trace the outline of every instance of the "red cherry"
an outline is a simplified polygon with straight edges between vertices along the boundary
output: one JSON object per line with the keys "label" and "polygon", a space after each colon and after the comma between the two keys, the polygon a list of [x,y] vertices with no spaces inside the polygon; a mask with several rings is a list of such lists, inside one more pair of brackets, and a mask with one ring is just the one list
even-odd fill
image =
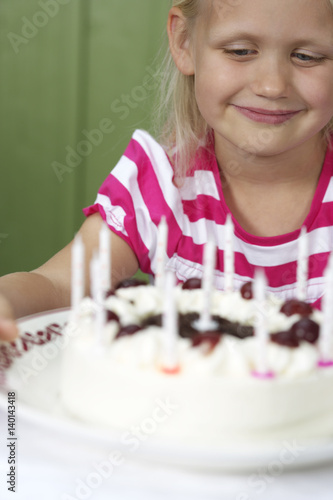
{"label": "red cherry", "polygon": [[196,335],[192,338],[192,347],[196,347],[204,343],[208,343],[209,345],[209,351],[213,350],[220,341],[221,337],[221,334],[214,332],[206,331],[208,332],[201,332]]}
{"label": "red cherry", "polygon": [[115,338],[117,339],[118,338],[125,336],[130,336],[135,334],[142,329],[139,325],[131,324],[130,325],[124,326],[121,328]]}
{"label": "red cherry", "polygon": [[182,289],[187,290],[201,289],[201,279],[197,278],[191,278],[189,279],[183,283],[182,288]]}
{"label": "red cherry", "polygon": [[115,290],[117,290],[121,288],[126,288],[142,286],[146,286],[149,284],[145,281],[134,278],[130,278],[132,279],[127,279],[120,282],[115,288]]}
{"label": "red cherry", "polygon": [[303,340],[313,344],[318,340],[319,336],[319,324],[314,321],[306,317],[304,317],[297,322],[291,327],[291,331],[296,335],[299,340]]}
{"label": "red cherry", "polygon": [[251,300],[253,297],[253,293],[252,282],[247,282],[241,287],[240,291],[242,298],[246,299],[247,300]]}
{"label": "red cherry", "polygon": [[295,299],[290,299],[285,302],[282,306],[280,310],[280,312],[284,313],[288,317],[294,314],[298,314],[304,317],[306,317],[312,314],[313,310],[310,304],[308,304],[305,302]]}
{"label": "red cherry", "polygon": [[119,316],[117,314],[110,310],[106,310],[107,320],[107,322],[113,321],[120,322]]}

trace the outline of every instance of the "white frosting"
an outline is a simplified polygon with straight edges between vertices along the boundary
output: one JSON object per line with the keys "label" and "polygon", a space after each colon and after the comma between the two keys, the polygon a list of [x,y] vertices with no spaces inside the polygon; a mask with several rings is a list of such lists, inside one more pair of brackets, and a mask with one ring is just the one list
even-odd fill
{"label": "white frosting", "polygon": [[[213,350],[207,342],[193,348],[191,339],[178,337],[176,346],[180,372],[170,375],[162,371],[164,330],[154,325],[134,334],[114,339],[119,328],[116,322],[109,323],[105,329],[103,350],[96,354],[93,347],[97,344],[92,322],[93,303],[86,301],[81,304],[82,318],[79,325],[83,333],[71,340],[64,356],[62,394],[64,404],[72,414],[88,422],[128,430],[150,416],[157,398],[170,397],[177,407],[164,424],[157,426],[156,436],[215,443],[238,439],[262,439],[294,436],[313,437],[333,434],[333,401],[331,397],[333,386],[333,368],[318,369],[318,346],[302,341],[296,349],[268,342],[267,351],[268,367],[276,374],[273,379],[263,380],[253,377],[256,363],[257,340],[254,336],[241,339],[224,334]],[[118,314],[122,325],[137,323],[148,316],[162,313],[163,297],[161,291],[151,286],[119,290],[106,300],[106,306]],[[230,294],[214,291],[213,296],[212,313],[246,325],[253,325],[255,317],[255,303],[242,298],[238,292]],[[286,330],[300,318],[295,315],[289,318],[279,312],[282,303],[269,296],[266,305],[270,333]],[[183,290],[177,286],[176,299],[178,308],[181,313],[200,311],[202,300],[202,290]],[[321,313],[314,312],[311,319],[321,320]],[[319,426],[318,422],[320,418],[326,421]]]}

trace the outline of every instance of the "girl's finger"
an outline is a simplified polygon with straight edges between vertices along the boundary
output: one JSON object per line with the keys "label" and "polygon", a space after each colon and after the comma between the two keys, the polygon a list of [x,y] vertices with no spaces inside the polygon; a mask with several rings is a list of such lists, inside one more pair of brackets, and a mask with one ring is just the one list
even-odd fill
{"label": "girl's finger", "polygon": [[15,321],[8,319],[0,319],[0,342],[1,340],[8,341],[12,341],[16,339],[18,335],[18,328],[15,322]]}

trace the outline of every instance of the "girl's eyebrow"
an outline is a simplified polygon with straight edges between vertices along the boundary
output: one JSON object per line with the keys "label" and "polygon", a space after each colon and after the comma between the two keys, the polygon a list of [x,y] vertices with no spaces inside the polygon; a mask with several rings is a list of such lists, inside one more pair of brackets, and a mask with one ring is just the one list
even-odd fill
{"label": "girl's eyebrow", "polygon": [[209,42],[214,43],[228,43],[240,40],[258,41],[258,36],[245,31],[231,31],[225,34],[223,32],[211,30],[208,36]]}
{"label": "girl's eyebrow", "polygon": [[329,41],[324,42],[317,39],[313,39],[309,38],[308,39],[304,38],[302,39],[297,39],[293,42],[295,45],[300,47],[309,45],[309,46],[324,50],[333,50],[333,38]]}

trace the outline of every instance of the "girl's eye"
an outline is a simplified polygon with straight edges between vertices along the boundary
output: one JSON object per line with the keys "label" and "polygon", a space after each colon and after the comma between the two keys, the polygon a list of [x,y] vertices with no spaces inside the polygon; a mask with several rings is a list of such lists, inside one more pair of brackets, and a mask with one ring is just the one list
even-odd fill
{"label": "girl's eye", "polygon": [[321,62],[326,59],[322,56],[311,56],[307,54],[301,53],[292,53],[292,57],[295,57],[299,62],[306,63],[316,63]]}
{"label": "girl's eye", "polygon": [[[295,59],[298,63],[302,63],[304,65],[309,65],[322,62],[326,59],[324,56],[311,56],[311,55],[299,52],[292,52],[291,57]],[[257,54],[257,51],[252,49],[247,49],[243,48],[237,49],[228,49],[224,48],[223,51],[225,54],[235,57],[233,58],[244,59]]]}
{"label": "girl's eye", "polygon": [[249,49],[224,49],[224,53],[238,57],[244,57],[255,54],[256,51]]}

